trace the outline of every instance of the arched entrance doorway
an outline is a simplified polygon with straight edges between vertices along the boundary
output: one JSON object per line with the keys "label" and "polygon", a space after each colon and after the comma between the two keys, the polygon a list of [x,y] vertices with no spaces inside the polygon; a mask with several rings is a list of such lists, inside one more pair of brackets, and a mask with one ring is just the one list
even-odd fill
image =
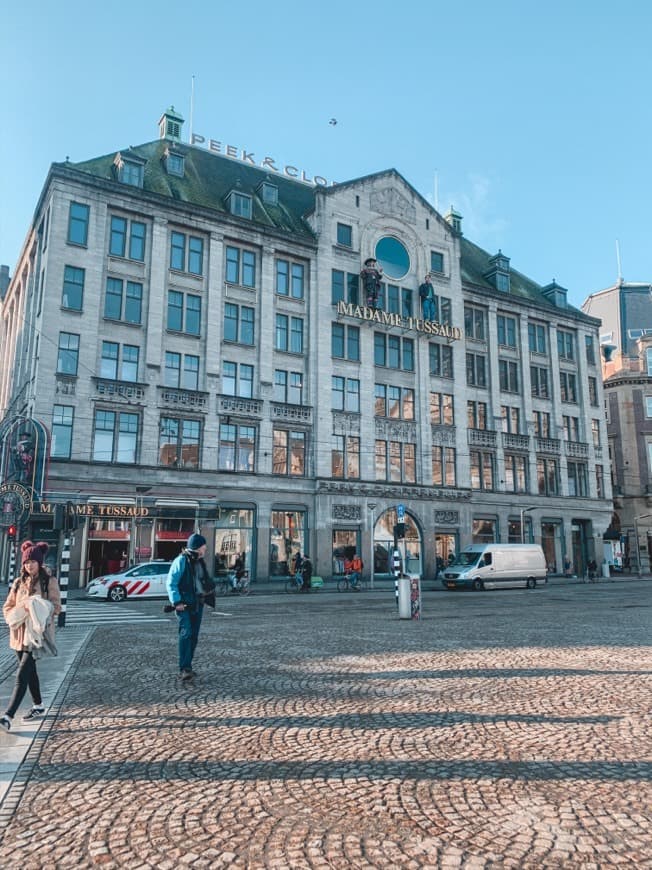
{"label": "arched entrance doorway", "polygon": [[[373,534],[374,538],[374,576],[381,579],[393,576],[392,567],[392,553],[394,546],[394,527],[397,522],[397,516],[395,508],[390,508],[381,514],[376,521]],[[422,575],[423,571],[423,536],[416,520],[406,509],[405,516],[405,539],[398,540],[398,547],[401,559],[402,570],[406,573]]]}

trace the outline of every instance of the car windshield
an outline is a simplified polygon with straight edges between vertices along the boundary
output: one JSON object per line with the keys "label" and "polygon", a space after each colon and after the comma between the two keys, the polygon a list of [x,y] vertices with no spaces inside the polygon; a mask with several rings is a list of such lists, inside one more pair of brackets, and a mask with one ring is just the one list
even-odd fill
{"label": "car windshield", "polygon": [[478,552],[463,552],[459,553],[452,564],[454,565],[467,567],[475,564],[481,554]]}

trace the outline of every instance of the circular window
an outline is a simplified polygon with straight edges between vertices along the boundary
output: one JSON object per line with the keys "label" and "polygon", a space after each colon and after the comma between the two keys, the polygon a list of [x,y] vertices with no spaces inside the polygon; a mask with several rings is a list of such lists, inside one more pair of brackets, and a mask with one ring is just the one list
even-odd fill
{"label": "circular window", "polygon": [[382,238],[377,242],[375,250],[375,255],[386,276],[396,279],[400,279],[406,275],[410,267],[410,260],[408,252],[404,245],[397,239],[393,237],[387,236]]}

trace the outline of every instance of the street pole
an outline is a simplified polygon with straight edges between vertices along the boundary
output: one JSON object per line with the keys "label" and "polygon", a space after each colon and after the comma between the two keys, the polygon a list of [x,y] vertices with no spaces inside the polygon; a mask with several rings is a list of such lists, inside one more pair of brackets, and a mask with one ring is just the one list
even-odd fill
{"label": "street pole", "polygon": [[520,526],[521,540],[521,544],[525,544],[524,514],[535,509],[533,506],[525,508],[520,509]]}
{"label": "street pole", "polygon": [[373,502],[368,503],[368,507],[371,513],[370,528],[370,589],[374,590],[374,580],[375,570],[374,557],[375,555],[374,542],[375,522],[374,511],[377,504]]}
{"label": "street pole", "polygon": [[64,536],[59,575],[59,582],[61,601],[61,610],[58,616],[58,628],[65,627],[66,621],[67,596],[68,592],[69,574],[70,550],[71,537],[70,536],[70,524],[69,503],[66,507],[64,523]]}

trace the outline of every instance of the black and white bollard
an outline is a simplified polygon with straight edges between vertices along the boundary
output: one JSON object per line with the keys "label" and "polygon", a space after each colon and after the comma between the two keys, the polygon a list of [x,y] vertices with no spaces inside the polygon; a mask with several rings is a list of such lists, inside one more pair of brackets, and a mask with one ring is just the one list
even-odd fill
{"label": "black and white bollard", "polygon": [[393,551],[393,568],[392,568],[395,579],[395,594],[397,609],[399,605],[399,578],[401,573],[400,552],[396,546]]}
{"label": "black and white bollard", "polygon": [[15,540],[11,540],[10,543],[9,566],[8,569],[8,578],[7,582],[10,586],[15,578],[16,562],[16,544]]}
{"label": "black and white bollard", "polygon": [[61,610],[58,617],[58,627],[65,627],[66,621],[66,611],[69,574],[70,549],[71,539],[69,530],[64,532],[63,548],[61,555],[60,570],[60,574],[58,579],[61,596]]}

